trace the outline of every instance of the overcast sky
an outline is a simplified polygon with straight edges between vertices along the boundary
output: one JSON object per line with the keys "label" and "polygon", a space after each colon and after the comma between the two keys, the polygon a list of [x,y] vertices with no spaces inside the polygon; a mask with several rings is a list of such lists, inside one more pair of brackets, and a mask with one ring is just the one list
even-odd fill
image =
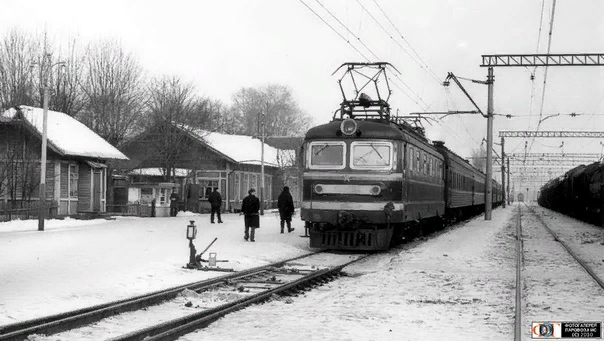
{"label": "overcast sky", "polygon": [[[0,35],[15,27],[39,34],[46,28],[53,39],[63,45],[69,36],[77,35],[83,44],[101,38],[118,38],[128,50],[134,52],[151,75],[176,74],[194,82],[200,94],[230,102],[232,93],[241,87],[277,83],[289,85],[302,108],[314,118],[315,124],[328,123],[341,100],[336,77],[330,74],[345,61],[365,61],[347,42],[335,33],[299,0],[151,1],[89,1],[3,0],[0,15]],[[393,78],[391,105],[402,114],[419,111],[472,110],[471,104],[453,83],[447,91],[440,84],[449,71],[466,78],[486,79],[487,69],[479,67],[483,54],[536,53],[542,0],[539,0],[337,0],[303,0],[373,62],[376,58],[360,44],[357,37],[383,61],[390,62],[401,71],[400,79]],[[543,115],[577,112],[585,115],[572,118],[568,115],[550,118],[541,125],[541,130],[602,130],[604,107],[604,70],[597,67],[549,67]],[[495,120],[495,137],[499,130],[524,130],[535,128],[540,109],[544,69],[537,69],[534,83],[530,80],[531,68],[495,68],[495,113],[522,116],[511,119],[497,116]],[[563,0],[556,3],[551,49],[551,53],[571,53],[604,52],[604,0]],[[467,157],[486,134],[486,120],[479,116],[448,116],[440,124],[426,125],[430,139],[446,141],[448,147]],[[596,139],[566,139],[564,145],[564,152],[601,152],[603,148]],[[539,52],[546,53],[552,0],[544,0],[545,4]],[[560,139],[537,139],[531,152],[562,152]],[[463,82],[467,89],[486,113],[487,86]],[[511,139],[507,142],[508,151],[522,152],[525,140]],[[429,68],[422,68],[408,55],[413,55],[412,47]],[[343,28],[321,5],[331,11],[352,33]],[[385,33],[371,16],[375,18],[390,34]],[[406,42],[397,34],[396,28],[404,35]],[[531,111],[531,91],[534,95]],[[378,4],[388,16],[379,11]]]}

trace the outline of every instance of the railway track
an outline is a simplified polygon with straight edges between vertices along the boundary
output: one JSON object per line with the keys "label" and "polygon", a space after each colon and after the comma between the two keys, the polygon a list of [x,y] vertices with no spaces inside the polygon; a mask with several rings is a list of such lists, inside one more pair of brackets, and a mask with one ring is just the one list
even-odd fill
{"label": "railway track", "polygon": [[[522,311],[524,304],[522,300],[523,292],[523,277],[522,269],[524,265],[524,245],[522,227],[522,206],[518,205],[518,216],[516,226],[516,247],[517,253],[516,257],[517,261],[516,268],[516,286],[515,319],[515,340],[520,341],[522,338]],[[579,257],[569,246],[569,245],[559,238],[557,234],[552,230],[539,214],[525,203],[526,211],[531,213],[552,237],[554,241],[560,244],[566,252],[590,277],[599,287],[600,289],[604,290],[604,282],[593,270],[588,264]]]}
{"label": "railway track", "polygon": [[228,275],[176,287],[144,295],[69,312],[8,325],[0,326],[0,340],[25,340],[32,334],[49,335],[76,329],[124,312],[136,311],[174,299],[185,290],[191,290],[200,294],[222,292],[243,294],[241,298],[230,301],[219,306],[204,310],[116,337],[110,340],[173,340],[185,334],[206,326],[213,321],[229,313],[266,300],[277,294],[281,294],[321,284],[338,277],[342,268],[367,256],[368,255],[340,255],[336,265],[328,266],[319,266],[309,265],[313,258],[327,253],[315,252],[309,254]]}

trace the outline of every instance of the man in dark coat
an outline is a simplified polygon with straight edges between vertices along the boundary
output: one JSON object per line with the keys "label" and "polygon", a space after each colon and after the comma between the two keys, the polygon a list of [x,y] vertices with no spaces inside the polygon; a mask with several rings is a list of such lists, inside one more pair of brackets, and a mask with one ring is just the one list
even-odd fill
{"label": "man in dark coat", "polygon": [[176,191],[176,187],[172,187],[172,192],[169,198],[170,200],[170,215],[171,217],[175,217],[177,216],[178,208],[178,204],[179,196],[177,192]]}
{"label": "man in dark coat", "polygon": [[214,191],[208,196],[208,200],[211,206],[211,224],[215,223],[214,218],[216,213],[218,219],[218,223],[223,223],[221,219],[221,214],[220,210],[222,202],[222,199],[220,193],[218,192],[218,188],[214,188]]}
{"label": "man in dark coat", "polygon": [[295,230],[291,227],[291,222],[294,211],[294,206],[293,199],[290,193],[288,186],[284,186],[282,193],[278,196],[278,206],[280,217],[281,233],[284,233],[284,226],[287,222],[288,233]]}
{"label": "man in dark coat", "polygon": [[241,210],[244,215],[245,227],[245,233],[244,238],[246,242],[249,238],[251,242],[255,242],[255,229],[259,227],[259,215],[260,203],[259,199],[255,195],[255,189],[251,188],[248,192],[249,195],[243,199]]}

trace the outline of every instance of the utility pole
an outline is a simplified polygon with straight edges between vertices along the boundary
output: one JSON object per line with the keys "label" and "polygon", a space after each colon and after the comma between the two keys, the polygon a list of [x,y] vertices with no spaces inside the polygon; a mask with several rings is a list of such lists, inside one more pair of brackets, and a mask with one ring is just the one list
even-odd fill
{"label": "utility pole", "polygon": [[493,68],[489,66],[487,80],[483,81],[464,78],[461,79],[472,81],[474,83],[483,84],[488,86],[488,102],[487,115],[485,115],[459,81],[458,77],[449,72],[442,86],[449,86],[451,80],[453,80],[475,107],[477,112],[487,119],[487,159],[486,170],[487,172],[485,188],[485,220],[491,220],[492,202],[492,164],[493,142],[493,85],[494,79],[493,72]]}
{"label": "utility pole", "polygon": [[491,220],[492,206],[492,175],[493,131],[493,85],[494,81],[493,68],[489,66],[487,80],[488,88],[488,96],[487,119],[487,162],[486,169],[487,167],[486,187],[485,210],[485,220]]}
{"label": "utility pole", "polygon": [[[47,129],[49,98],[49,90],[48,81],[53,67],[59,65],[63,67],[65,66],[65,62],[59,62],[52,64],[50,53],[44,53],[41,61],[38,65],[40,68],[41,82],[43,85],[43,122],[41,150],[41,168],[39,194],[39,206],[38,231],[44,231],[45,226],[46,200],[46,177],[47,155]],[[29,66],[33,69],[36,64]]]}
{"label": "utility pole", "polygon": [[506,206],[506,188],[505,169],[504,162],[505,158],[504,143],[504,139],[502,136],[501,141],[501,154],[502,152],[501,159],[501,168],[502,188],[502,207],[505,208]]}
{"label": "utility pole", "polygon": [[507,194],[508,204],[511,204],[512,202],[512,201],[510,197],[510,159],[508,155],[507,160]]}
{"label": "utility pole", "polygon": [[49,90],[46,81],[44,81],[43,97],[43,132],[42,136],[41,157],[41,175],[39,197],[39,210],[38,227],[38,231],[44,231],[45,226],[46,192],[46,174],[47,152],[47,128],[48,112]]}
{"label": "utility pole", "polygon": [[261,187],[259,192],[260,194],[260,215],[264,215],[264,192],[265,182],[264,177],[265,179],[264,172],[264,149],[265,133],[264,114],[259,114],[259,119],[261,118],[262,120],[260,124],[261,136]]}

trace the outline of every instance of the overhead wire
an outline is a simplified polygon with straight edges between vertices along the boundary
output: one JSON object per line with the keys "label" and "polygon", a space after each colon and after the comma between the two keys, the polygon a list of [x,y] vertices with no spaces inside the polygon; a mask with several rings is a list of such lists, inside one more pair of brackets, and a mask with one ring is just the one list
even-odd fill
{"label": "overhead wire", "polygon": [[345,41],[359,54],[366,60],[370,60],[364,54],[355,47],[352,43],[336,30],[326,21],[317,13],[303,1],[301,0],[299,1],[303,4],[314,14],[333,31]]}
{"label": "overhead wire", "polygon": [[[350,34],[357,39],[362,46],[375,58],[380,61],[380,58],[362,41],[360,37],[353,32],[337,17],[327,8],[318,0],[314,0],[334,19]],[[421,108],[424,110],[428,110],[425,108],[429,108],[429,106],[422,97],[415,93],[411,87],[405,82],[396,74],[393,75],[398,78],[401,83],[414,95],[422,102],[424,103],[425,107],[419,104],[417,100],[413,98],[405,91],[401,88],[397,86],[405,95]],[[362,56],[368,61],[370,60],[366,57]],[[393,83],[395,85],[397,84]]]}
{"label": "overhead wire", "polygon": [[[361,7],[386,34],[389,38],[393,40],[400,48],[404,52],[416,63],[423,69],[424,68],[422,64],[416,60],[417,59],[406,50],[392,35],[362,3],[358,0],[356,0]],[[431,71],[427,73],[432,77],[441,85],[441,80],[438,78],[421,57],[404,37],[402,34],[383,10],[377,1],[374,0],[375,3],[380,10],[397,31],[401,37],[409,46],[414,52],[417,56],[427,67]],[[458,119],[468,134],[475,142],[479,144],[479,143],[469,131],[459,116]],[[441,120],[439,119],[438,123],[442,126],[449,130],[454,134],[456,134],[445,125],[441,124]],[[395,77],[399,78],[399,80],[405,84],[403,80],[395,74]],[[430,109],[430,106],[422,99],[422,100]],[[465,143],[458,139],[461,143],[465,145]]]}
{"label": "overhead wire", "polygon": [[[325,19],[302,0],[299,1],[341,38],[345,41],[360,55],[369,62],[369,58],[358,49],[350,40],[345,38],[342,34],[326,21]],[[424,110],[428,110],[429,106],[422,97],[418,95],[399,77],[395,73],[395,77],[416,96],[424,103],[424,107],[415,99],[410,96],[396,81],[391,83],[400,90],[417,105]],[[379,59],[371,49],[364,44],[360,38],[355,34],[331,12],[317,0],[316,0],[331,16],[361,43],[375,58]],[[442,127],[450,131],[451,135],[462,144],[467,144],[459,138],[455,132],[445,125],[441,124],[441,122],[437,121]],[[375,19],[365,8],[365,12]],[[402,49],[408,54],[408,53],[403,47]],[[464,129],[468,130],[464,125]]]}
{"label": "overhead wire", "polygon": [[[356,0],[357,2],[361,7],[373,20],[387,35],[387,36],[395,42],[411,59],[419,65],[421,66],[421,63],[418,62],[413,55],[412,55],[395,39],[394,38],[375,17],[360,1],[361,0]],[[399,76],[395,74],[395,77],[399,79],[407,88],[408,86],[402,80]],[[409,88],[417,97],[421,98],[422,97],[416,94]],[[431,106],[426,103],[422,98],[422,102],[423,102],[429,107]],[[440,80],[439,83],[440,85]]]}
{"label": "overhead wire", "polygon": [[438,77],[430,67],[425,61],[417,52],[409,42],[403,35],[396,25],[394,23],[376,0],[373,0],[376,5],[378,8],[394,28],[397,32],[403,41],[406,42],[409,47],[412,51],[423,64],[423,67],[420,63],[420,67],[424,68],[424,65],[427,70],[428,73],[440,84],[441,80]]}
{"label": "overhead wire", "polygon": [[[542,121],[542,112],[543,114],[545,96],[548,71],[548,66],[545,66],[544,75],[542,94],[540,110],[539,119],[537,126],[536,131],[539,131]],[[556,0],[553,0],[550,21],[548,37],[548,41],[547,54],[549,54],[551,49],[552,34],[555,15]],[[534,138],[529,149],[530,150],[535,140],[535,139]]]}

